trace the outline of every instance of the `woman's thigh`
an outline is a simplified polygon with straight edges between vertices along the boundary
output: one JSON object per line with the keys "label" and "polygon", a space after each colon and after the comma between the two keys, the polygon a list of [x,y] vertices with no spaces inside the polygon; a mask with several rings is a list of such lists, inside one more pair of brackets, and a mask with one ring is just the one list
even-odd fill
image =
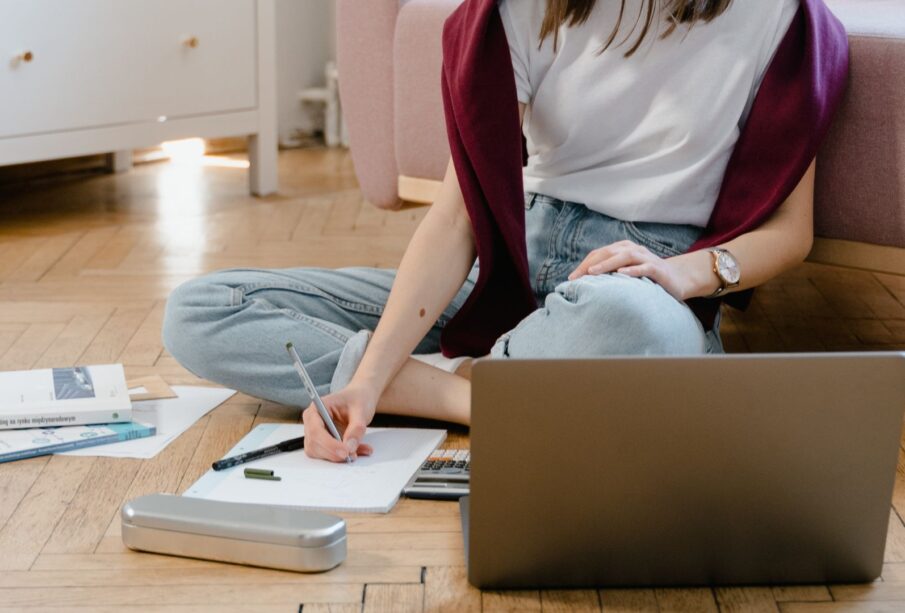
{"label": "woman's thigh", "polygon": [[630,277],[617,273],[597,276],[587,276],[577,280],[563,282],[547,297],[543,306],[524,319],[518,326],[498,339],[491,352],[493,358],[586,358],[616,355],[695,355],[709,351],[709,341],[701,324],[689,308],[650,280]]}

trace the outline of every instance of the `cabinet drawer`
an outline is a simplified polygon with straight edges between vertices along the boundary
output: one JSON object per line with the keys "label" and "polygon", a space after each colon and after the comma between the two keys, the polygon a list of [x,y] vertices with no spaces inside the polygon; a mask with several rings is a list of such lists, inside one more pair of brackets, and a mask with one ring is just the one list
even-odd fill
{"label": "cabinet drawer", "polygon": [[[256,0],[84,0],[61,2],[57,0],[0,0],[0,138],[76,129],[256,108]],[[30,62],[20,56],[26,51],[31,52]]]}

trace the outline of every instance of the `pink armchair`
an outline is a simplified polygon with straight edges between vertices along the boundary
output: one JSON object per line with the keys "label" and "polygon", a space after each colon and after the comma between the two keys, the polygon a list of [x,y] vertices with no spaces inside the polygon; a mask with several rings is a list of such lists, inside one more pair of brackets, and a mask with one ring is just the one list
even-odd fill
{"label": "pink armchair", "polygon": [[[365,196],[379,208],[396,208],[401,200],[431,202],[449,158],[440,92],[440,36],[444,20],[462,0],[337,0],[337,40],[340,89],[356,172]],[[849,30],[852,56],[851,81],[846,101],[818,158],[816,217],[817,243],[810,259],[905,274],[905,203],[905,0],[826,0]]]}

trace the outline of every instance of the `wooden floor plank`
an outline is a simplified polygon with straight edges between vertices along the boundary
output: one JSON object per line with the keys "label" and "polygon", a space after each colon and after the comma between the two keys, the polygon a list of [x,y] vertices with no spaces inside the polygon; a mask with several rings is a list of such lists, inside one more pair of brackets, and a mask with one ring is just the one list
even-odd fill
{"label": "wooden floor plank", "polygon": [[81,237],[83,233],[67,233],[49,237],[18,267],[6,277],[5,281],[38,281]]}
{"label": "wooden floor plank", "polygon": [[655,591],[648,589],[603,589],[598,592],[604,613],[658,613],[659,607]]}
{"label": "wooden floor plank", "polygon": [[83,587],[142,587],[208,585],[222,584],[241,585],[289,584],[294,585],[323,584],[420,584],[421,568],[401,566],[383,567],[371,567],[342,565],[331,571],[322,573],[298,573],[247,567],[229,564],[217,564],[201,568],[185,568],[155,569],[152,573],[145,569],[69,570],[49,570],[7,571],[0,574],[0,588]]}
{"label": "wooden floor plank", "polygon": [[486,590],[482,592],[482,610],[486,613],[520,612],[541,611],[540,591],[530,590],[494,591]]}
{"label": "wooden floor plank", "polygon": [[69,504],[94,465],[96,458],[88,457],[53,456],[47,463],[38,478],[0,531],[0,570],[27,570],[41,551],[62,516],[67,512]]}
{"label": "wooden floor plank", "polygon": [[[145,553],[139,554],[117,547],[114,551],[100,552],[89,554],[49,554],[41,553],[31,567],[35,570],[63,570],[76,568],[81,570],[142,569],[203,568],[220,565],[220,563],[207,561]],[[464,573],[464,558],[461,550],[389,550],[373,551],[350,549],[345,566],[382,566],[437,567],[446,568],[449,572]],[[105,535],[119,541],[120,535],[120,524],[118,514]],[[449,567],[458,567],[458,570],[449,570]]]}
{"label": "wooden floor plank", "polygon": [[766,587],[762,588],[748,587],[744,588],[719,588],[715,590],[720,613],[779,613],[779,609],[771,589]]}
{"label": "wooden floor plank", "polygon": [[23,460],[15,463],[8,463],[0,464],[0,530],[3,527],[35,482],[44,468],[49,458],[45,456]]}
{"label": "wooden floor plank", "polygon": [[827,603],[785,603],[781,605],[780,610],[784,613],[902,613],[903,609],[901,603],[881,602],[829,602]]}
{"label": "wooden floor plank", "polygon": [[126,345],[118,359],[124,364],[150,366],[154,365],[163,350],[161,334],[164,313],[165,301],[158,301],[141,323],[135,333]]}
{"label": "wooden floor plank", "polygon": [[695,613],[718,612],[718,607],[712,590],[705,588],[694,588],[680,589],[656,589],[655,591],[659,608],[662,613]]}
{"label": "wooden floor plank", "polygon": [[32,256],[39,250],[46,241],[48,237],[40,236],[24,238],[18,237],[6,243],[0,244],[0,281],[5,281]]}
{"label": "wooden floor plank", "polygon": [[212,462],[223,457],[249,430],[257,412],[258,405],[252,405],[240,412],[227,413],[216,410],[212,413],[198,445],[194,451],[191,459],[183,474],[177,489],[176,493],[181,494],[206,472],[210,469]]}
{"label": "wooden floor plank", "polygon": [[905,562],[905,525],[894,510],[890,510],[884,562],[888,563],[893,562]]}
{"label": "wooden floor plank", "polygon": [[362,607],[361,603],[347,604],[325,603],[324,604],[317,603],[313,604],[305,604],[299,611],[299,613],[361,613]]}
{"label": "wooden floor plank", "polygon": [[772,587],[773,597],[777,603],[790,602],[816,602],[833,600],[826,586],[780,586],[782,587]]}
{"label": "wooden floor plank", "polygon": [[71,501],[42,551],[48,553],[92,553],[103,536],[110,522],[111,515],[118,512],[125,494],[137,474],[141,461],[136,459],[98,457],[75,496]]}
{"label": "wooden floor plank", "polygon": [[77,315],[70,320],[59,334],[34,364],[33,368],[46,368],[72,366],[80,365],[79,358],[99,332],[109,318],[107,315]]}
{"label": "wooden floor plank", "polygon": [[76,607],[139,607],[169,605],[198,605],[203,606],[226,605],[293,605],[296,611],[299,604],[307,602],[348,603],[360,602],[363,586],[346,584],[277,585],[271,584],[247,585],[226,585],[163,586],[148,587],[138,590],[128,587],[45,587],[29,589],[17,588],[0,588],[0,603],[8,607],[39,607],[58,606],[62,603]]}
{"label": "wooden floor plank", "polygon": [[18,323],[20,324],[0,323],[0,357],[7,352],[7,351],[28,328],[30,324]]}
{"label": "wooden floor plank", "polygon": [[45,278],[63,276],[73,276],[78,274],[84,266],[98,251],[104,247],[117,232],[117,227],[104,227],[87,230],[79,238],[49,269],[45,274]]}
{"label": "wooden floor plank", "polygon": [[423,584],[414,584],[380,585],[368,584],[366,587],[362,613],[419,613],[423,610],[424,588]]}
{"label": "wooden floor plank", "polygon": [[148,229],[138,224],[121,226],[115,234],[107,240],[103,246],[90,258],[84,264],[83,269],[114,269],[120,265]]}
{"label": "wooden floor plank", "polygon": [[64,303],[35,301],[31,300],[15,301],[5,300],[0,302],[0,323],[26,323],[33,325],[44,323],[68,323],[75,315],[105,315],[111,313],[114,307],[110,304],[101,300],[76,301],[70,296],[70,300]]}
{"label": "wooden floor plank", "polygon": [[596,590],[542,590],[541,595],[541,605],[543,613],[593,613],[601,611],[600,597]]}
{"label": "wooden floor plank", "polygon": [[905,582],[876,582],[871,584],[851,585],[835,585],[829,587],[833,599],[839,601],[899,601],[899,605],[905,612]]}
{"label": "wooden floor plank", "polygon": [[79,358],[80,363],[87,364],[108,364],[117,362],[122,351],[136,332],[141,323],[145,320],[153,307],[153,302],[134,307],[121,307],[116,310]]}
{"label": "wooden floor plank", "polygon": [[431,566],[426,569],[424,592],[424,612],[451,613],[481,611],[481,592],[468,583],[465,568],[461,566]]}
{"label": "wooden floor plank", "polygon": [[[259,604],[243,605],[221,604],[206,605],[200,603],[191,605],[160,605],[150,604],[141,606],[142,613],[297,613],[300,609],[293,603],[266,605]],[[33,613],[37,610],[48,613],[122,613],[123,606],[99,606],[95,605],[81,606],[73,606],[65,604],[60,604],[56,606],[44,605],[36,608],[30,607],[5,607],[0,604],[0,613]],[[341,613],[345,610],[349,613],[357,613],[361,610],[359,605],[332,605],[336,607],[354,607],[350,609],[318,609],[321,605],[315,604],[304,607],[305,613],[321,610],[326,612]]]}
{"label": "wooden floor plank", "polygon": [[39,323],[30,325],[16,341],[0,358],[0,371],[30,369],[66,327],[63,323]]}

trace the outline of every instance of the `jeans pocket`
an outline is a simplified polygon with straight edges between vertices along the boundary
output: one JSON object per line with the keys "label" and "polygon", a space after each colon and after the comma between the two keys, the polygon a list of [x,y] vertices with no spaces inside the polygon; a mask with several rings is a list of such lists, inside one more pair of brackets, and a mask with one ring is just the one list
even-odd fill
{"label": "jeans pocket", "polygon": [[656,255],[663,258],[673,257],[687,252],[701,234],[704,229],[695,226],[652,222],[623,222],[626,235],[636,243],[647,248]]}

